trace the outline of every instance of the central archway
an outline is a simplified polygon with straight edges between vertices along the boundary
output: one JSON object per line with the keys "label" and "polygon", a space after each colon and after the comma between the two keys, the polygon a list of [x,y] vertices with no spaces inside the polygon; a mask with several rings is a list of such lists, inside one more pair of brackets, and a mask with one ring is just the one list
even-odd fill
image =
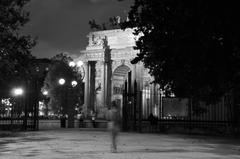
{"label": "central archway", "polygon": [[114,71],[112,75],[112,100],[115,100],[117,104],[117,105],[121,110],[122,108],[123,102],[123,98],[122,94],[123,94],[124,83],[128,76],[128,72],[132,71],[131,70],[129,67],[123,64],[119,66],[118,66]]}

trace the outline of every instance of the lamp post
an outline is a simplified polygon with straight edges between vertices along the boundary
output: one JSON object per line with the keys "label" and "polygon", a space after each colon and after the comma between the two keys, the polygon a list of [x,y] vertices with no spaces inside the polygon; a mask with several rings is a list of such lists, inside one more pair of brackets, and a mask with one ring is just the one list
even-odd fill
{"label": "lamp post", "polygon": [[45,90],[42,92],[44,96],[47,96],[48,94],[48,92],[49,91]]}
{"label": "lamp post", "polygon": [[[11,112],[11,128],[13,131],[13,120],[15,108],[14,107],[16,103],[17,101],[18,103],[18,97],[22,96],[24,92],[23,88],[19,87],[14,88],[12,90],[12,94],[14,98],[15,96],[15,100],[16,100],[14,104],[12,105]],[[26,118],[26,114],[25,113],[24,126],[26,129],[26,124],[25,126],[26,120],[25,122]]]}
{"label": "lamp post", "polygon": [[[78,84],[76,80],[72,80],[71,82],[66,81],[64,78],[60,78],[58,81],[59,85],[61,86],[65,85],[65,89],[63,88],[61,88],[61,93],[62,97],[61,102],[61,108],[60,108],[62,116],[61,119],[61,127],[65,127],[66,118],[64,114],[63,116],[63,106],[64,104],[66,108],[67,107],[70,105],[68,105],[69,91],[72,91],[73,88],[77,86],[77,84]],[[69,116],[68,123],[68,127],[74,127],[74,117],[73,120],[73,125],[70,120],[71,116],[69,114],[69,107],[68,109],[68,118]],[[63,97],[63,92],[65,93]]]}
{"label": "lamp post", "polygon": [[[67,99],[65,94],[64,96],[63,93],[63,92],[67,94],[65,89],[65,91],[64,92],[62,87],[61,86],[61,100],[60,111],[61,117],[60,115],[61,128],[65,128],[66,119],[64,114],[63,111],[63,105],[66,104],[67,104],[66,99]],[[63,86],[65,83],[65,79],[64,78],[60,78],[58,81],[59,85]]]}
{"label": "lamp post", "polygon": [[[84,66],[84,62],[80,60],[76,61],[75,62],[73,61],[69,62],[69,66],[72,67],[74,67],[77,71],[77,72],[80,76],[81,82],[81,86],[82,90],[84,90],[85,84],[84,80],[85,76],[85,70],[83,64]],[[82,99],[84,99],[84,96],[82,96]]]}
{"label": "lamp post", "polygon": [[[48,91],[47,90],[43,90],[42,93],[44,97],[43,100],[43,104],[45,107],[45,109],[43,115],[48,116],[48,106],[46,102],[46,96],[48,95]],[[43,110],[42,111],[43,113]]]}
{"label": "lamp post", "polygon": [[64,78],[60,78],[58,82],[60,85],[64,85],[65,83],[65,79]]}
{"label": "lamp post", "polygon": [[16,88],[14,88],[13,91],[13,95],[16,96],[21,96],[23,93],[23,89],[20,87]]}
{"label": "lamp post", "polygon": [[81,80],[83,80],[85,76],[85,71],[83,65],[84,64],[83,61],[80,60],[76,62],[73,61],[69,62],[69,66],[73,68],[76,66],[77,72],[80,73],[81,76]]}
{"label": "lamp post", "polygon": [[[85,70],[83,66],[84,65],[83,61],[79,60],[77,61],[73,61],[69,62],[69,66],[76,70],[77,74],[80,76],[77,78],[81,80],[81,84],[80,86],[82,90],[84,90],[85,84],[83,81],[85,77]],[[74,81],[72,84],[73,88],[74,86]],[[83,95],[81,99],[85,98],[84,97]],[[78,112],[79,114],[79,110],[80,110],[78,107]],[[82,110],[81,113],[83,113]]]}

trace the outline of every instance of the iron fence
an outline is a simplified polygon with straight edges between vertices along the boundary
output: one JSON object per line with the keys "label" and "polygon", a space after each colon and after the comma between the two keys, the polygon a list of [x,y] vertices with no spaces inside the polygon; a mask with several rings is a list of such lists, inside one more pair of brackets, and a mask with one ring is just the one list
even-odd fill
{"label": "iron fence", "polygon": [[[122,124],[125,131],[133,130],[143,132],[156,132],[173,131],[194,132],[198,133],[203,132],[225,133],[232,132],[239,132],[239,117],[237,117],[240,112],[236,112],[236,108],[237,104],[232,102],[234,102],[231,94],[224,96],[218,103],[209,105],[204,102],[199,101],[195,101],[191,99],[185,98],[180,98],[172,97],[168,98],[163,96],[159,89],[153,85],[146,87],[141,91],[137,91],[137,83],[135,82],[132,88],[126,81],[125,86],[125,90],[123,94],[123,119]],[[129,91],[131,87],[133,91]],[[152,114],[153,118],[149,118]]]}
{"label": "iron fence", "polygon": [[23,85],[24,91],[23,95],[19,96],[15,96],[11,95],[4,97],[0,99],[0,130],[37,130],[38,128],[38,101],[39,92],[38,83],[36,82],[26,82],[24,86]]}

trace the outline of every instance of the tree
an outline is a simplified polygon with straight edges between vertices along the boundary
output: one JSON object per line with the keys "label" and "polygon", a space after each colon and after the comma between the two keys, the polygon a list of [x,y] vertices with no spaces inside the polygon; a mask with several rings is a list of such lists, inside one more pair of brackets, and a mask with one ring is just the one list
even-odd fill
{"label": "tree", "polygon": [[236,1],[198,0],[194,1],[190,0],[136,0],[129,13],[129,21],[122,24],[123,29],[128,27],[135,28],[134,34],[141,36],[137,41],[135,49],[139,49],[139,53],[132,63],[143,62],[145,67],[149,68],[151,75],[155,77],[155,82],[159,84],[164,91],[173,92],[180,97],[189,97],[205,101],[209,103],[214,103],[227,92],[239,86],[240,54],[240,24],[238,20],[240,17],[240,11]]}
{"label": "tree", "polygon": [[[68,63],[73,60],[70,57],[65,54],[62,54],[62,53],[55,56],[51,59],[52,61],[52,65],[45,79],[43,89],[42,87],[43,92],[45,90],[49,91],[47,96],[51,99],[50,100],[48,104],[51,109],[57,114],[59,113],[68,114],[68,110],[70,107],[74,107],[71,109],[75,109],[74,105],[75,106],[83,104],[82,103],[82,99],[80,98],[82,95],[82,85],[81,76],[78,72],[76,67],[72,68],[70,67]],[[66,101],[68,97],[67,96],[69,92],[69,88],[73,88],[70,90],[75,92],[72,94],[71,103],[73,103],[73,105],[67,105],[67,103],[62,103]],[[60,85],[58,82],[60,78],[64,78],[66,82],[64,85]],[[71,81],[74,81],[72,80],[76,80],[78,84],[74,87],[71,86]]]}
{"label": "tree", "polygon": [[[31,48],[35,45],[35,41],[30,36],[22,35],[20,33],[20,29],[28,22],[29,18],[29,13],[23,10],[24,6],[30,1],[28,0],[1,0],[0,3],[0,90],[8,90],[11,85],[17,81],[23,81],[30,77],[30,73],[28,69],[30,61],[34,57],[30,54]],[[7,94],[1,91],[0,97]]]}

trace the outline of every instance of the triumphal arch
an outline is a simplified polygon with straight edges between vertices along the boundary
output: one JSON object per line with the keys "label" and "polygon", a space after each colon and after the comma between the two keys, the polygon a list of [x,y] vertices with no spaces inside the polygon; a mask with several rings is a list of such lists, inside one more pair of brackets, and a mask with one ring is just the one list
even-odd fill
{"label": "triumphal arch", "polygon": [[[225,107],[213,106],[210,107],[206,105],[202,104],[193,105],[192,101],[185,98],[178,98],[173,95],[172,97],[165,97],[164,92],[159,87],[159,85],[153,83],[153,78],[148,74],[148,70],[144,68],[143,63],[132,64],[131,61],[137,56],[138,50],[134,50],[135,42],[138,37],[134,36],[132,29],[120,30],[122,29],[116,29],[114,30],[109,30],[90,32],[88,35],[88,44],[85,50],[80,51],[79,56],[74,60],[79,60],[83,61],[84,88],[84,101],[83,110],[87,115],[92,109],[97,113],[97,117],[104,119],[112,101],[116,101],[121,110],[122,114],[123,129],[127,130],[131,126],[135,131],[137,126],[141,129],[141,121],[146,121],[151,113],[152,114],[162,121],[173,119],[173,121],[179,120],[180,122],[185,121],[213,121],[219,120],[222,114],[217,112],[224,112]],[[221,108],[221,111],[217,110],[216,108]],[[220,121],[224,121],[222,117]]]}
{"label": "triumphal arch", "polygon": [[130,29],[123,30],[119,29],[109,30],[91,32],[87,35],[88,41],[88,45],[85,50],[80,51],[80,56],[75,60],[82,60],[84,63],[83,68],[84,66],[84,103],[83,107],[84,111],[88,113],[92,110],[94,110],[99,118],[104,118],[107,110],[110,106],[113,100],[117,101],[118,104],[121,108],[123,104],[123,86],[126,79],[129,78],[129,72],[131,72],[130,76],[132,84],[135,80],[139,84],[138,89],[142,90],[146,83],[150,83],[152,79],[149,75],[147,70],[144,68],[142,63],[140,62],[136,64],[131,64],[131,60],[138,54],[138,50],[134,50],[135,42],[137,37],[132,34],[134,30]]}

